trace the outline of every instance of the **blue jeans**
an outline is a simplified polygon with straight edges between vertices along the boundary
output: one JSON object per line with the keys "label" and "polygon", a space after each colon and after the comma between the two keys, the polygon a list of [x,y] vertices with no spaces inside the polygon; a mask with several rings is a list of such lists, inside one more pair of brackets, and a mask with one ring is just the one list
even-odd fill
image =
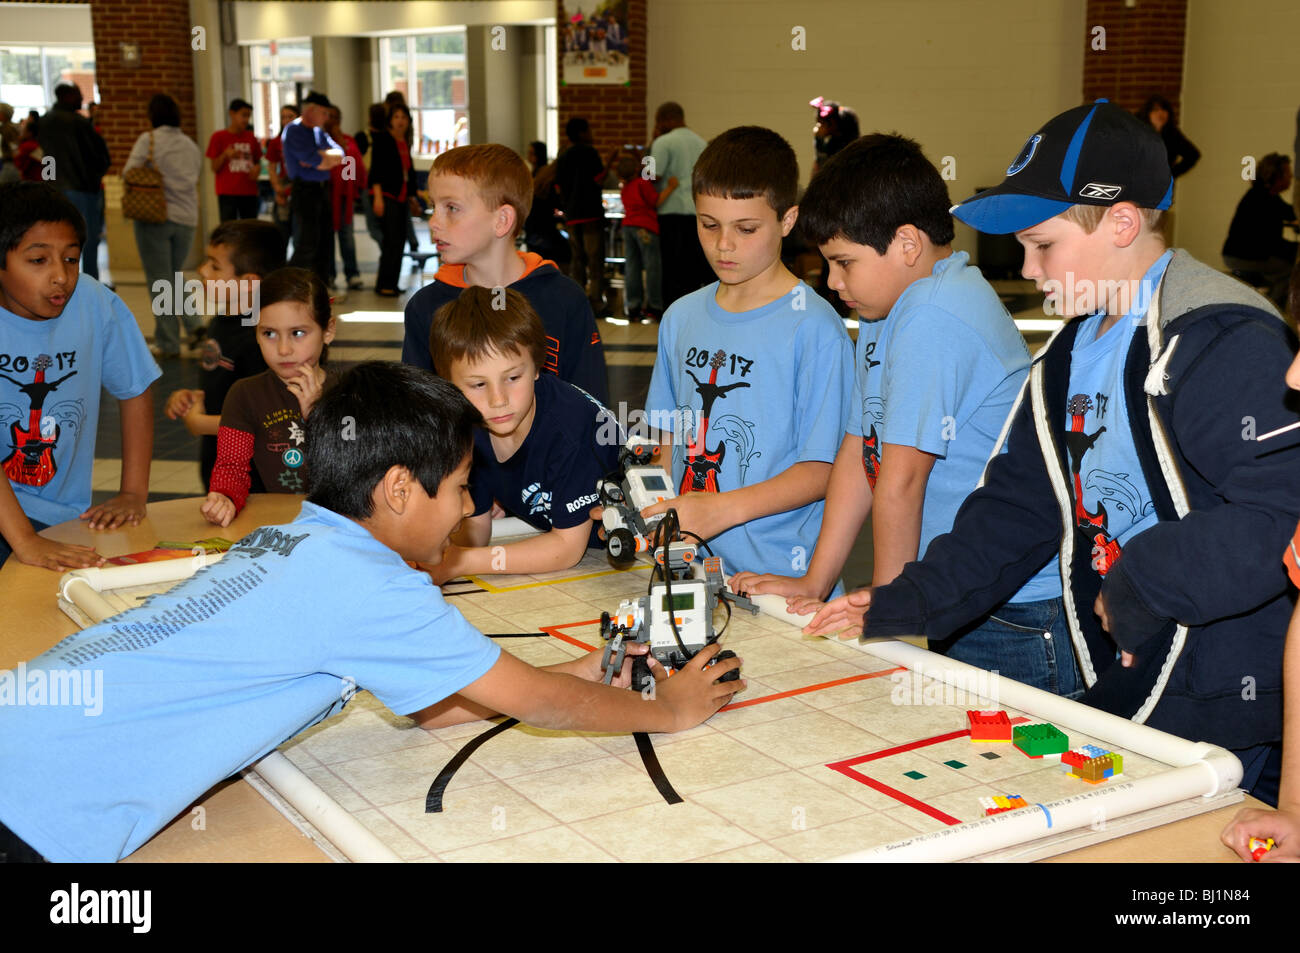
{"label": "blue jeans", "polygon": [[[644,228],[623,226],[621,230],[624,250],[624,310],[629,317],[633,317],[645,306],[656,312],[662,312],[662,274],[659,235]],[[642,275],[643,269],[645,273],[645,283],[643,292]]]}
{"label": "blue jeans", "polygon": [[[354,228],[353,223],[341,224],[335,233],[340,257],[341,257],[346,278],[351,279],[360,275],[356,255]],[[337,276],[337,267],[331,253],[331,277]]]}
{"label": "blue jeans", "polygon": [[[146,285],[155,316],[155,344],[164,355],[179,354],[178,318],[187,333],[193,331],[203,323],[203,314],[186,314],[183,306],[179,315],[174,314],[176,293],[174,288],[177,272],[183,274],[184,264],[193,244],[195,226],[173,222],[153,223],[134,221],[135,238],[146,276]],[[182,304],[186,300],[182,286]]]}
{"label": "blue jeans", "polygon": [[65,194],[82,215],[86,225],[86,240],[83,249],[81,270],[93,278],[99,279],[98,262],[98,248],[104,227],[104,192],[100,191],[88,192],[68,189]]}
{"label": "blue jeans", "polygon": [[930,650],[1028,685],[1066,697],[1078,697],[1084,691],[1084,684],[1076,661],[1061,598],[1037,602],[1004,604],[973,626],[945,640],[931,642]]}

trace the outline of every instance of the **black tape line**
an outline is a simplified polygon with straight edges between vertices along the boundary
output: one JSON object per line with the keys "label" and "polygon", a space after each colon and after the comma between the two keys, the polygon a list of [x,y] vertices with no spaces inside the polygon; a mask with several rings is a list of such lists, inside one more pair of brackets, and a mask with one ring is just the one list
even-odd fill
{"label": "black tape line", "polygon": [[480,746],[495,736],[517,725],[519,719],[509,718],[476,736],[463,747],[457,753],[443,768],[435,778],[426,797],[425,813],[442,813],[442,802],[444,791],[458,770]]}
{"label": "black tape line", "polygon": [[658,759],[648,734],[644,732],[637,732],[633,735],[638,750],[648,774],[657,789],[668,804],[683,803],[683,798],[676,792],[667,778]]}

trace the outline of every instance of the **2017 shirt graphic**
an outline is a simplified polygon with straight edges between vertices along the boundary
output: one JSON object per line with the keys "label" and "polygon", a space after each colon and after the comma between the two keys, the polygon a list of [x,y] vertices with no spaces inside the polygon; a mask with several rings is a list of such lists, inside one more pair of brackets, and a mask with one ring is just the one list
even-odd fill
{"label": "2017 shirt graphic", "polygon": [[[46,371],[56,363],[49,354],[39,354],[32,363],[34,374],[32,382],[25,383],[1,372],[0,377],[14,385],[29,399],[26,424],[22,419],[21,406],[14,404],[0,405],[5,419],[10,419],[11,452],[3,462],[4,472],[13,483],[31,486],[45,486],[53,479],[58,469],[54,453],[61,432],[60,421],[79,427],[84,413],[80,401],[64,401],[55,405],[49,415],[44,414],[45,402],[49,394],[78,372],[73,370],[53,380],[46,381]],[[20,356],[12,360],[13,370],[26,369],[27,359]],[[58,363],[62,366],[65,355],[60,353]],[[75,355],[69,355],[69,367],[75,359]]]}
{"label": "2017 shirt graphic", "polygon": [[[690,491],[719,493],[718,475],[727,449],[724,437],[711,452],[707,447],[706,442],[709,420],[714,403],[732,390],[749,387],[750,383],[741,381],[721,386],[717,384],[718,370],[726,364],[729,355],[719,348],[708,362],[711,372],[707,382],[702,382],[688,366],[686,372],[695,382],[695,388],[702,401],[699,432],[688,448],[685,467],[679,495]],[[688,352],[686,363],[690,365],[704,356],[705,350],[692,348]],[[740,358],[741,377],[748,373],[754,361]],[[737,355],[730,355],[733,369],[737,366]]]}

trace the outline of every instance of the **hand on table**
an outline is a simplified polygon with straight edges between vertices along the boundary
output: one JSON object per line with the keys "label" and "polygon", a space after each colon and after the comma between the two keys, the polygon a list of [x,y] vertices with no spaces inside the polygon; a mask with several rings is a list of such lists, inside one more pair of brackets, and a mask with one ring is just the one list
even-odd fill
{"label": "hand on table", "polygon": [[91,546],[54,541],[34,534],[31,538],[13,546],[13,552],[17,559],[24,564],[61,572],[74,569],[98,566],[103,564],[105,560]]}
{"label": "hand on table", "polygon": [[206,500],[201,506],[201,513],[208,522],[223,527],[227,526],[234,518],[236,514],[236,509],[232,500],[219,492],[213,491],[208,493]]}
{"label": "hand on table", "polygon": [[[870,588],[853,591],[846,595],[830,601],[820,608],[807,626],[802,630],[805,634],[828,636],[834,634],[844,640],[861,634],[865,626],[865,618],[870,606],[872,593]],[[801,611],[792,607],[791,612]]]}
{"label": "hand on table", "polygon": [[774,594],[786,597],[787,607],[793,611],[794,604],[816,603],[819,607],[822,603],[821,594],[814,583],[810,582],[807,576],[789,576],[773,574],[760,574],[745,571],[735,574],[732,578],[730,584],[732,591],[746,595]]}
{"label": "hand on table", "polygon": [[91,507],[80,515],[80,519],[86,520],[89,528],[93,530],[101,530],[114,529],[123,525],[136,525],[144,518],[146,509],[146,499],[139,494],[122,492],[102,503]]}

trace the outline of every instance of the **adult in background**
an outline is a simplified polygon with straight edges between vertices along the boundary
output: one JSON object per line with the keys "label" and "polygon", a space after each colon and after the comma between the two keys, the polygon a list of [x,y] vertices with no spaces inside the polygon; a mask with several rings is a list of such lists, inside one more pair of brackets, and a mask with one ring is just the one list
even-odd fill
{"label": "adult in background", "polygon": [[[341,130],[341,110],[333,105],[328,109],[325,130],[344,150],[344,161],[332,170],[332,223],[349,290],[362,288],[356,256],[354,229],[354,210],[358,196],[367,192],[367,174],[362,153],[356,140]],[[332,248],[330,258],[330,287],[334,286],[338,274]]]}
{"label": "adult in background", "polygon": [[1237,205],[1222,252],[1225,265],[1234,272],[1254,272],[1259,274],[1267,286],[1269,298],[1285,313],[1287,306],[1287,292],[1297,255],[1297,243],[1286,239],[1283,234],[1284,225],[1296,222],[1295,210],[1280,196],[1292,183],[1291,157],[1271,152],[1258,162],[1256,179]]}
{"label": "adult in background", "polygon": [[1165,145],[1172,175],[1177,178],[1189,171],[1200,159],[1201,153],[1181,131],[1176,120],[1173,104],[1166,97],[1157,94],[1149,97],[1139,110],[1136,115],[1159,133]]}
{"label": "adult in background", "polygon": [[670,101],[658,106],[655,117],[655,137],[650,150],[656,182],[661,185],[675,177],[680,184],[658,209],[663,276],[663,301],[665,309],[680,297],[713,281],[714,275],[699,243],[691,184],[691,178],[695,162],[706,146],[704,139],[686,127],[683,108],[678,103]]}
{"label": "adult in background", "polygon": [[556,164],[556,182],[562,203],[572,256],[569,273],[576,282],[584,287],[595,317],[608,315],[605,270],[605,225],[602,188],[610,166],[604,162],[592,144],[593,138],[589,123],[585,118],[573,117],[566,124],[566,134],[571,144],[558,158]]}
{"label": "adult in background", "polygon": [[14,163],[21,131],[12,120],[14,107],[7,103],[0,102],[0,184],[12,181],[19,181],[22,177]]}
{"label": "adult in background", "polygon": [[372,159],[368,183],[374,212],[380,221],[383,236],[375,293],[383,297],[396,297],[399,293],[398,285],[403,247],[414,204],[417,179],[406,134],[410,125],[410,112],[404,104],[390,107],[387,129],[376,132],[372,138]]}
{"label": "adult in background", "polygon": [[815,159],[811,174],[815,175],[825,162],[844,147],[860,137],[860,125],[857,113],[851,108],[819,96],[812,100],[809,105],[817,110],[817,123],[814,130]]}
{"label": "adult in background", "polygon": [[228,112],[228,126],[212,134],[205,154],[216,177],[216,187],[221,221],[257,218],[259,210],[258,181],[262,152],[259,142],[250,129],[253,105],[242,99],[237,98],[231,101]]}
{"label": "adult in background", "polygon": [[280,107],[281,126],[279,131],[267,139],[265,146],[265,154],[268,165],[268,175],[275,199],[271,209],[273,221],[280,230],[287,247],[292,237],[291,190],[291,180],[283,163],[283,135],[288,126],[299,117],[299,108],[292,104],[286,104]]}
{"label": "adult in background", "polygon": [[81,270],[98,280],[98,247],[104,227],[104,200],[102,180],[111,163],[106,141],[94,129],[90,121],[78,113],[82,105],[82,93],[76,85],[62,82],[54,89],[55,103],[41,118],[38,127],[39,145],[45,156],[54,158],[54,177],[52,181],[80,211],[86,223],[86,241],[83,249]]}
{"label": "adult in background", "polygon": [[[366,173],[368,178],[373,159],[373,141],[377,133],[386,133],[388,122],[387,107],[382,103],[375,103],[368,108],[367,130],[359,131],[355,138],[358,147],[364,158]],[[362,205],[366,224],[367,232],[377,245],[382,246],[383,234],[381,222],[374,212],[371,193],[368,184],[362,193]]]}
{"label": "adult in background", "polygon": [[342,163],[343,149],[324,131],[324,123],[331,104],[324,94],[314,91],[303,99],[301,115],[285,128],[282,138],[285,170],[292,181],[290,203],[293,226],[294,251],[290,262],[292,266],[310,269],[329,287],[333,245],[331,170]]}
{"label": "adult in background", "polygon": [[556,164],[547,160],[547,148],[545,142],[535,141],[528,145],[526,157],[533,174],[533,201],[524,224],[524,237],[527,250],[552,261],[566,270],[572,254],[568,242],[561,234],[558,225],[563,216],[563,209],[556,183]]}
{"label": "adult in background", "polygon": [[138,136],[122,172],[150,164],[161,174],[168,220],[160,223],[133,221],[136,242],[145,274],[155,320],[154,344],[149,349],[160,358],[176,358],[180,352],[177,320],[194,337],[190,344],[197,344],[204,317],[198,314],[175,313],[176,290],[173,283],[182,284],[184,264],[192,247],[198,219],[198,186],[203,158],[197,144],[182,132],[180,107],[172,97],[161,93],[153,96],[148,105],[148,115],[152,129]]}

